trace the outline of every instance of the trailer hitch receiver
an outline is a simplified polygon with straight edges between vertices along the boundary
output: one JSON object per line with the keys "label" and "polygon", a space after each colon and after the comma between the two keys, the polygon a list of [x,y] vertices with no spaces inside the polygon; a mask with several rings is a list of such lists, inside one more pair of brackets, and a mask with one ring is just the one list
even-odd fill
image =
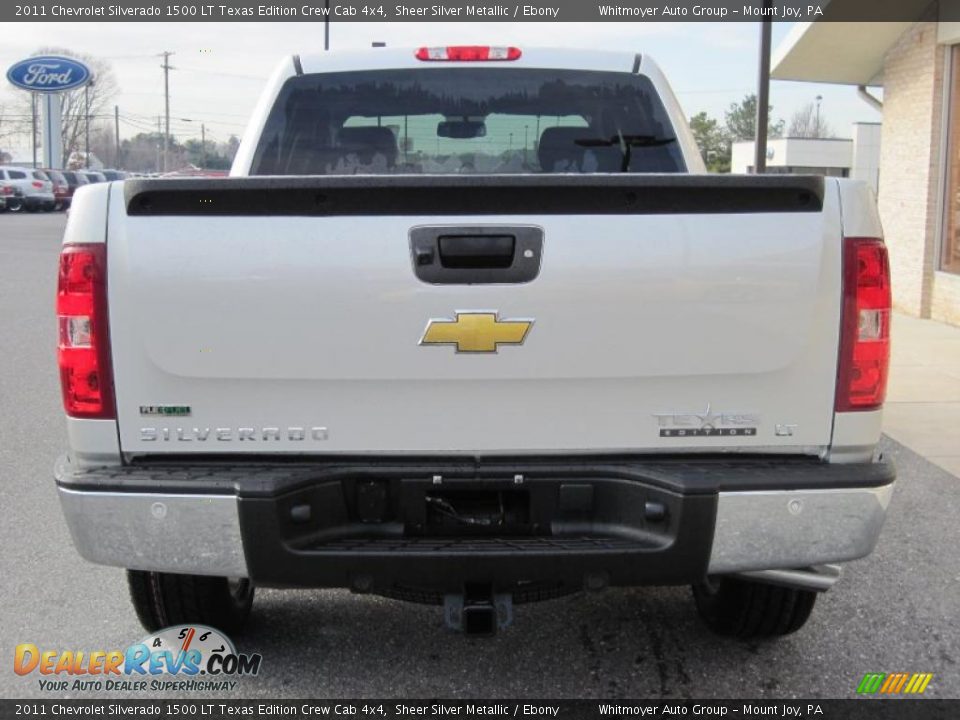
{"label": "trailer hitch receiver", "polygon": [[465,584],[464,594],[450,594],[444,596],[444,615],[446,626],[472,637],[491,637],[500,629],[504,629],[513,623],[512,597],[510,593],[494,593],[491,584]]}

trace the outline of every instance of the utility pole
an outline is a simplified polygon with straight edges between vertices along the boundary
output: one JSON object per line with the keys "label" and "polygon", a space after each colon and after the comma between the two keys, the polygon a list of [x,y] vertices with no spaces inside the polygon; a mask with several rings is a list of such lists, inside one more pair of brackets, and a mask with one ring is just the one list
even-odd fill
{"label": "utility pole", "polygon": [[324,50],[327,51],[330,49],[330,22],[329,18],[330,6],[330,0],[325,0],[324,30]]}
{"label": "utility pole", "polygon": [[157,171],[159,174],[161,166],[161,116],[158,115],[157,118],[157,156],[156,165]]}
{"label": "utility pole", "polygon": [[164,71],[165,118],[165,126],[163,142],[162,169],[166,171],[170,137],[170,116],[169,93],[169,71],[174,68],[169,65],[169,57],[175,53],[169,51],[165,51],[161,54],[164,60],[162,67]]}
{"label": "utility pole", "polygon": [[120,168],[120,142],[119,119],[119,109],[118,105],[115,105],[115,158],[114,167],[118,169]]}
{"label": "utility pole", "polygon": [[205,131],[205,125],[201,122],[201,168],[205,170],[206,164],[206,154]]}
{"label": "utility pole", "polygon": [[[761,30],[758,85],[756,115],[754,173],[761,174],[766,172],[767,137],[769,126],[769,98],[772,21],[764,18],[761,22]],[[772,0],[764,0],[764,10],[772,10]],[[765,18],[770,16],[765,13]]]}
{"label": "utility pole", "polygon": [[85,160],[84,165],[87,170],[90,166],[90,109],[89,90],[94,84],[93,80],[90,80],[84,87],[85,111]]}
{"label": "utility pole", "polygon": [[816,95],[816,122],[815,129],[817,139],[821,136],[821,127],[820,123],[821,113],[820,115],[821,108],[821,104],[823,97],[820,95]]}

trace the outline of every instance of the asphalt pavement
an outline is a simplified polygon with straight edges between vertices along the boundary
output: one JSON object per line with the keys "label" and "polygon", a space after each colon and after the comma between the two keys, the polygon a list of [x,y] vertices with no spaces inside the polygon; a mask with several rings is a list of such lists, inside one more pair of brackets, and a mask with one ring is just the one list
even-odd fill
{"label": "asphalt pavement", "polygon": [[[515,608],[515,625],[491,640],[468,639],[444,630],[439,609],[336,591],[260,591],[248,631],[236,641],[241,650],[264,655],[260,676],[240,681],[237,697],[656,698],[768,698],[851,697],[864,672],[933,672],[926,696],[960,698],[960,554],[959,550],[960,480],[889,439],[883,448],[899,465],[899,479],[879,548],[870,558],[847,565],[841,582],[819,599],[811,621],[796,635],[776,642],[741,642],[714,637],[699,623],[688,588],[612,590]],[[14,646],[31,641],[42,649],[94,651],[124,648],[144,636],[128,602],[124,571],[85,563],[74,551],[60,513],[52,475],[54,460],[66,449],[55,359],[54,295],[57,257],[64,215],[0,214],[0,643],[0,697],[42,697],[36,674],[22,678],[13,672]]]}

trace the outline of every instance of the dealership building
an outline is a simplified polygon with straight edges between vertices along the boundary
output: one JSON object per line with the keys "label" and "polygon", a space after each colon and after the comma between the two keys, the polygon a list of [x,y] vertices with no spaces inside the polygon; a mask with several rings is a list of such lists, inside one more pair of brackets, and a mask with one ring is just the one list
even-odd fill
{"label": "dealership building", "polygon": [[[770,174],[816,174],[828,176],[849,178],[865,182],[876,192],[879,187],[879,168],[881,137],[881,124],[859,122],[852,125],[850,138],[809,138],[793,137],[773,138],[768,141],[765,173]],[[755,143],[751,141],[733,142],[731,160],[731,172],[737,174],[754,173]]]}
{"label": "dealership building", "polygon": [[[865,100],[875,105],[882,102],[882,122],[877,183],[878,205],[890,254],[895,307],[907,313],[960,325],[960,22],[940,21],[939,3],[902,0],[902,14],[909,21],[876,23],[815,22],[797,24],[773,54],[773,79],[842,84],[858,87]],[[868,0],[832,0],[831,8],[870,10]],[[872,88],[882,88],[882,100],[873,99]]]}

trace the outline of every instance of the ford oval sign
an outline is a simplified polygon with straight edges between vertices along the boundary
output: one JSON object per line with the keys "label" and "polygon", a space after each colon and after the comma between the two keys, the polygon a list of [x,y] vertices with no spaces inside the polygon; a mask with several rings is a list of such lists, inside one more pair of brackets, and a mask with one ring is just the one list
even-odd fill
{"label": "ford oval sign", "polygon": [[81,86],[87,83],[91,77],[90,69],[79,60],[58,56],[38,56],[15,63],[7,72],[7,78],[16,87],[30,91],[51,93],[67,91]]}

